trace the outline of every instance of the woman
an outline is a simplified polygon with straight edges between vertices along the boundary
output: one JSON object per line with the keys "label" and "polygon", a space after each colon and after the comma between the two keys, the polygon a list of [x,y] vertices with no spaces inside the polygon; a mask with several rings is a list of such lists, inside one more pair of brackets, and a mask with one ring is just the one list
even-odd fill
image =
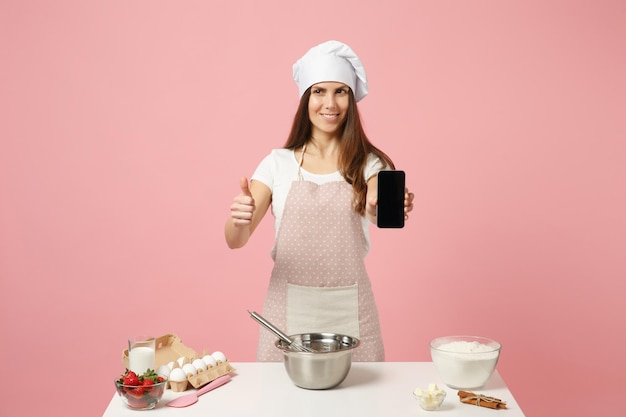
{"label": "woman", "polygon": [[[369,225],[376,222],[377,186],[377,171],[395,168],[391,159],[369,141],[363,130],[356,103],[367,94],[367,81],[362,63],[351,48],[341,42],[329,41],[312,48],[294,65],[293,73],[301,98],[285,148],[273,150],[259,165],[248,184],[247,177],[240,180],[241,193],[235,197],[231,207],[231,215],[225,226],[225,236],[229,248],[239,248],[245,245],[271,205],[275,221],[275,243],[271,253],[275,263],[272,273],[263,311],[265,317],[289,334],[316,332],[333,332],[360,338],[362,344],[353,354],[354,361],[384,361],[384,351],[377,310],[364,262],[369,246]],[[273,346],[274,336],[262,329],[257,354],[258,361],[281,361],[283,355]],[[405,215],[412,210],[413,193],[405,192]]]}

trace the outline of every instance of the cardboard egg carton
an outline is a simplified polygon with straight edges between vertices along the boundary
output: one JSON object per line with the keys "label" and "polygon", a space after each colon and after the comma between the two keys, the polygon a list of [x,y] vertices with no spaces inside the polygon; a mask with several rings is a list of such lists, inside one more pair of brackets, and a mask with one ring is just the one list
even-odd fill
{"label": "cardboard egg carton", "polygon": [[[189,388],[189,385],[197,389],[220,377],[229,373],[235,369],[227,362],[217,361],[217,365],[214,366],[208,365],[207,370],[197,369],[195,375],[190,373],[187,374],[187,381],[169,381],[171,389],[176,392],[184,391]],[[187,364],[191,364],[196,359],[201,359],[201,355],[196,355],[193,357],[185,357],[182,364],[182,368]],[[173,369],[179,368],[181,367],[177,361],[174,361]],[[207,351],[204,351],[203,356],[209,355]]]}
{"label": "cardboard egg carton", "polygon": [[[181,367],[188,363],[192,363],[196,359],[200,359],[209,353],[205,350],[202,356],[192,349],[184,345],[181,339],[177,336],[173,334],[168,334],[156,338],[155,363],[155,370],[161,366],[173,362],[175,368]],[[206,371],[198,370],[196,375],[187,374],[187,381],[169,381],[170,389],[176,392],[180,392],[184,391],[190,387],[199,388],[218,378],[231,372],[234,370],[227,360],[223,362],[218,360],[216,366],[209,366]],[[129,367],[128,360],[128,348],[122,352],[125,369]],[[184,358],[182,366],[177,362],[180,357]]]}

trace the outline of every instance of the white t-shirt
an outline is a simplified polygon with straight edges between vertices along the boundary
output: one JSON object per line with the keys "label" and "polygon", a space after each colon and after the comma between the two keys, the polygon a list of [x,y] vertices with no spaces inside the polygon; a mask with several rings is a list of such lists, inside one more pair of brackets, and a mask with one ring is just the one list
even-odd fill
{"label": "white t-shirt", "polygon": [[[272,204],[271,208],[275,221],[274,225],[276,238],[279,229],[287,195],[293,181],[299,179],[299,162],[293,149],[273,149],[270,154],[263,159],[252,176],[251,180],[259,181],[268,186],[272,192]],[[328,174],[313,174],[302,168],[300,172],[303,180],[321,184],[336,181],[346,181],[339,171]],[[366,180],[377,174],[384,167],[382,161],[374,155],[370,153],[364,171],[364,176]],[[369,220],[363,215],[362,224],[368,251],[370,246],[369,231]]]}

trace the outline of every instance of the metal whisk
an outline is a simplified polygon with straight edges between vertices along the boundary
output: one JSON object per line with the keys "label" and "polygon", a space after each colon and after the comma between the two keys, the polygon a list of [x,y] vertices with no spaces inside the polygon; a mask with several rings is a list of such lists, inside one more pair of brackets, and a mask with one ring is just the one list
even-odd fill
{"label": "metal whisk", "polygon": [[248,310],[248,312],[254,320],[255,320],[268,330],[276,335],[284,342],[288,345],[291,350],[302,352],[310,352],[308,353],[316,352],[315,350],[301,344],[292,341],[287,335],[277,328],[271,323],[257,313],[253,311],[252,312]]}

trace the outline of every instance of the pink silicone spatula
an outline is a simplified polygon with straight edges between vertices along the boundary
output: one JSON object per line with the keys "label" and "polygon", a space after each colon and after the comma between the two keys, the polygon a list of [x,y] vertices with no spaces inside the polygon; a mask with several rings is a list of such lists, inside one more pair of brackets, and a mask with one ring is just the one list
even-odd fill
{"label": "pink silicone spatula", "polygon": [[206,385],[195,392],[177,398],[166,403],[166,406],[175,407],[179,408],[184,407],[190,406],[198,401],[198,397],[230,381],[231,377],[227,374],[212,381]]}

